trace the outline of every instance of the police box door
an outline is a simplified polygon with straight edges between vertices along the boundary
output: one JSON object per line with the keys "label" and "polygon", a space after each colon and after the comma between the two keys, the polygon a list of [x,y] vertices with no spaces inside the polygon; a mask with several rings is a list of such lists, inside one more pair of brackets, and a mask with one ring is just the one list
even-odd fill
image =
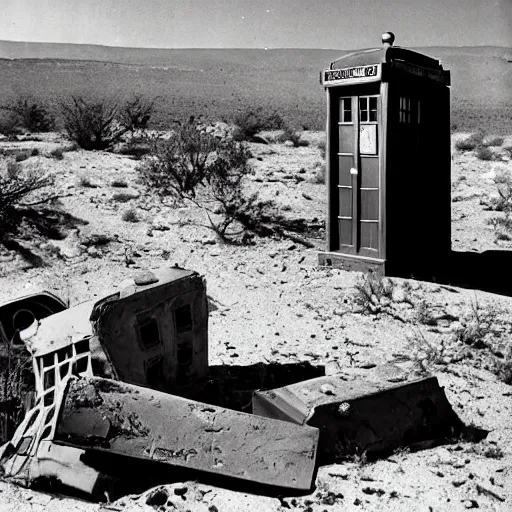
{"label": "police box door", "polygon": [[366,96],[343,96],[338,98],[337,135],[338,140],[337,163],[335,163],[332,175],[335,187],[337,181],[338,243],[340,252],[362,256],[379,257],[379,185],[379,148],[378,131],[380,98],[377,94]]}

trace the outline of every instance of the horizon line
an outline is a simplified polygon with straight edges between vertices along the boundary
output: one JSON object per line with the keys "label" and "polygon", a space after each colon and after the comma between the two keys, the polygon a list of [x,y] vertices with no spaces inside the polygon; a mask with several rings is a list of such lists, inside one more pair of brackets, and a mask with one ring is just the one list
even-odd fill
{"label": "horizon line", "polygon": [[[334,48],[306,47],[214,47],[165,47],[143,46],[122,46],[94,43],[81,43],[65,42],[43,41],[35,41],[0,39],[0,42],[23,44],[40,44],[61,45],[84,46],[90,46],[102,48],[117,49],[144,50],[223,50],[262,50],[266,51],[279,50],[311,50],[334,51],[356,51],[377,48],[381,46],[376,46],[365,48],[348,49]],[[507,49],[512,49],[512,47],[489,44],[482,44],[478,45],[427,45],[411,46],[406,48],[478,48],[487,47]]]}

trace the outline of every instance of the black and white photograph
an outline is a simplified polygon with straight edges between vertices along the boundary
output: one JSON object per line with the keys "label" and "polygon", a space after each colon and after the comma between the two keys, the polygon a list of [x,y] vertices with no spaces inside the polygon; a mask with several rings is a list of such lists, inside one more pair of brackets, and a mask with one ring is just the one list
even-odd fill
{"label": "black and white photograph", "polygon": [[405,512],[512,511],[512,0],[0,0],[0,512]]}

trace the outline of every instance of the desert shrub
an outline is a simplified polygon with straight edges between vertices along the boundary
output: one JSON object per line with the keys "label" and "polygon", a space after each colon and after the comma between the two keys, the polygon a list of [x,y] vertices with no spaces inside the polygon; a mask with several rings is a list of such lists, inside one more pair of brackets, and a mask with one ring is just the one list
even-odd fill
{"label": "desert shrub", "polygon": [[123,221],[132,223],[136,223],[140,220],[138,215],[135,209],[131,209],[127,210],[123,213],[122,218]]}
{"label": "desert shrub", "polygon": [[19,162],[11,160],[7,162],[6,170],[7,168],[7,176],[11,178],[12,178],[16,177],[19,172],[21,172],[22,168],[21,164]]}
{"label": "desert shrub", "polygon": [[[13,163],[7,167],[6,173],[0,172],[0,243],[4,242],[10,235],[16,234],[22,222],[26,212],[24,208],[24,201],[30,194],[43,189],[49,189],[54,180],[50,177],[45,175],[41,176],[36,173],[22,170],[19,164]],[[48,196],[47,191],[43,191],[42,194]]]}
{"label": "desert shrub", "polygon": [[1,134],[9,138],[13,138],[21,133],[21,129],[19,125],[17,118],[13,113],[4,111],[0,117],[0,134]]}
{"label": "desert shrub", "polygon": [[499,379],[503,382],[508,385],[512,385],[512,352],[505,359],[504,361],[499,361],[497,364],[497,375]]}
{"label": "desert shrub", "polygon": [[241,223],[243,230],[257,230],[262,213],[270,206],[268,202],[260,201],[257,194],[246,194],[244,188],[246,178],[252,171],[249,161],[250,153],[246,145],[229,138],[221,140],[206,132],[204,128],[192,119],[187,124],[179,125],[168,140],[159,140],[154,142],[154,152],[144,160],[138,168],[143,183],[163,200],[168,199],[175,204],[185,201],[191,202],[204,211],[212,228],[222,240],[228,241],[232,233],[228,234],[228,229],[235,222]]}
{"label": "desert shrub", "polygon": [[93,234],[85,236],[81,236],[80,243],[86,247],[102,247],[107,245],[112,242],[116,238],[113,238],[103,233],[99,234]]}
{"label": "desert shrub", "polygon": [[499,196],[498,200],[492,205],[494,210],[499,211],[510,212],[512,209],[512,174],[505,167],[500,169],[496,169],[496,174],[494,180]]}
{"label": "desert shrub", "polygon": [[119,113],[120,123],[126,127],[131,131],[140,130],[146,130],[151,117],[155,111],[155,105],[158,99],[158,98],[151,99],[144,98],[142,95],[138,94],[124,104],[120,109]]}
{"label": "desert shrub", "polygon": [[308,146],[310,142],[301,139],[299,134],[289,126],[286,126],[278,138],[278,142],[284,142],[288,141],[292,142],[294,147],[301,147]]}
{"label": "desert shrub", "polygon": [[512,174],[505,168],[502,169],[497,169],[496,175],[494,181],[497,187],[498,197],[494,198],[490,202],[489,207],[494,210],[504,212],[504,216],[502,217],[491,218],[488,223],[493,226],[495,233],[496,240],[510,240],[512,232]]}
{"label": "desert shrub", "polygon": [[484,145],[487,147],[501,147],[504,142],[504,138],[502,137],[494,137],[487,140],[485,140]]}
{"label": "desert shrub", "polygon": [[495,157],[493,152],[488,147],[482,146],[477,149],[476,154],[477,158],[484,161],[489,161],[494,160]]}
{"label": "desert shrub", "polygon": [[136,198],[136,196],[132,194],[128,193],[118,193],[113,195],[112,199],[117,202],[121,202],[123,203],[127,202]]}
{"label": "desert shrub", "polygon": [[311,179],[311,183],[320,184],[325,184],[326,182],[326,167],[325,163],[322,163],[321,165],[316,168],[313,178]]}
{"label": "desert shrub", "polygon": [[408,357],[421,372],[431,372],[432,366],[440,364],[446,363],[448,355],[450,351],[450,341],[446,338],[440,338],[428,339],[418,328],[414,334],[409,337]]}
{"label": "desert shrub", "polygon": [[394,286],[392,281],[375,271],[370,271],[359,278],[355,285],[354,303],[359,306],[362,312],[374,314],[379,313],[384,305],[392,300]]}
{"label": "desert shrub", "polygon": [[26,98],[18,98],[17,100],[9,104],[3,106],[2,108],[12,114],[13,120],[18,126],[23,128],[32,132],[47,132],[52,130],[54,126],[54,119],[46,107],[32,99]]}
{"label": "desert shrub", "polygon": [[71,140],[75,141],[81,148],[88,150],[101,150],[108,149],[121,140],[122,136],[131,130],[131,126],[127,126],[118,121],[118,117],[122,117],[120,113],[120,107],[117,102],[102,100],[95,101],[73,96],[67,103],[61,103],[61,110],[64,126],[64,128]]}
{"label": "desert shrub", "polygon": [[325,161],[326,155],[326,140],[324,139],[318,143],[318,147],[320,151],[322,159],[324,159]]}
{"label": "desert shrub", "polygon": [[497,459],[501,459],[504,457],[504,453],[502,449],[501,448],[497,446],[491,445],[483,452],[483,454],[486,458]]}
{"label": "desert shrub", "polygon": [[272,114],[266,114],[262,108],[259,109],[253,110],[248,109],[239,113],[235,116],[234,121],[237,127],[233,135],[236,141],[251,141],[256,134],[264,130],[276,130],[285,128],[285,123],[280,114],[274,111]]}
{"label": "desert shrub", "polygon": [[458,327],[453,331],[453,335],[456,340],[475,348],[479,349],[488,347],[490,339],[493,335],[493,330],[496,323],[497,311],[493,309],[485,309],[481,307],[476,297],[471,301],[468,309],[460,320]]}
{"label": "desert shrub", "polygon": [[21,421],[25,412],[24,403],[24,399],[28,390],[28,385],[31,381],[31,359],[29,354],[24,350],[20,350],[14,346],[12,340],[7,340],[5,344],[0,343],[0,445],[10,440],[17,426]]}
{"label": "desert shrub", "polygon": [[16,162],[21,162],[28,159],[32,154],[30,150],[25,150],[16,154],[15,159]]}
{"label": "desert shrub", "polygon": [[[229,227],[237,220],[247,230],[258,231],[259,225],[259,220],[271,204],[270,202],[260,201],[257,193],[246,194],[244,190],[244,182],[252,170],[248,162],[249,158],[246,146],[235,142],[227,142],[218,152],[210,170],[208,178],[207,198],[213,200],[217,205],[213,211],[206,202],[202,206],[207,215],[212,228],[222,240],[227,240],[226,234]],[[221,219],[217,221],[212,215],[214,211]]]}
{"label": "desert shrub", "polygon": [[482,146],[485,135],[483,132],[478,132],[469,136],[460,140],[455,143],[455,147],[457,150],[462,152],[467,151],[472,151]]}
{"label": "desert shrub", "polygon": [[192,119],[188,123],[178,124],[168,140],[157,139],[152,141],[152,150],[149,157],[138,167],[143,183],[162,198],[167,197],[174,201],[178,201],[186,198],[195,197],[198,185],[204,185],[210,171],[212,156],[220,147],[220,141],[200,127],[197,122]]}
{"label": "desert shrub", "polygon": [[117,188],[127,188],[128,186],[128,185],[126,181],[117,179],[112,181],[111,186]]}
{"label": "desert shrub", "polygon": [[427,300],[423,299],[416,304],[415,311],[415,318],[418,323],[425,325],[432,326],[438,324],[434,316],[430,305]]}
{"label": "desert shrub", "polygon": [[50,150],[50,155],[57,160],[62,160],[64,157],[64,152],[62,148],[56,148],[51,151]]}
{"label": "desert shrub", "polygon": [[90,179],[90,178],[86,176],[82,176],[80,179],[79,184],[81,187],[88,188],[98,188],[97,184],[93,183]]}

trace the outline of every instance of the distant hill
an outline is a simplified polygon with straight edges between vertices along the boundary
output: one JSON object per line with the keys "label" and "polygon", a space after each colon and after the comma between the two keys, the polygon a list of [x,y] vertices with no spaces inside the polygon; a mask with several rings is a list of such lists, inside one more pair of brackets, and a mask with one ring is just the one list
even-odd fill
{"label": "distant hill", "polygon": [[[15,92],[39,96],[55,104],[69,94],[126,96],[138,92],[153,96],[160,95],[162,112],[157,118],[158,124],[167,124],[169,120],[191,114],[230,119],[236,110],[260,107],[278,111],[297,124],[313,128],[323,128],[325,113],[325,97],[318,80],[320,70],[349,50],[281,49],[166,49],[128,48],[87,45],[0,41],[0,98],[11,98]],[[512,91],[512,48],[487,47],[437,47],[415,48],[419,52],[439,58],[452,75],[452,122],[460,129],[472,130],[482,125],[493,131],[511,131]]]}

